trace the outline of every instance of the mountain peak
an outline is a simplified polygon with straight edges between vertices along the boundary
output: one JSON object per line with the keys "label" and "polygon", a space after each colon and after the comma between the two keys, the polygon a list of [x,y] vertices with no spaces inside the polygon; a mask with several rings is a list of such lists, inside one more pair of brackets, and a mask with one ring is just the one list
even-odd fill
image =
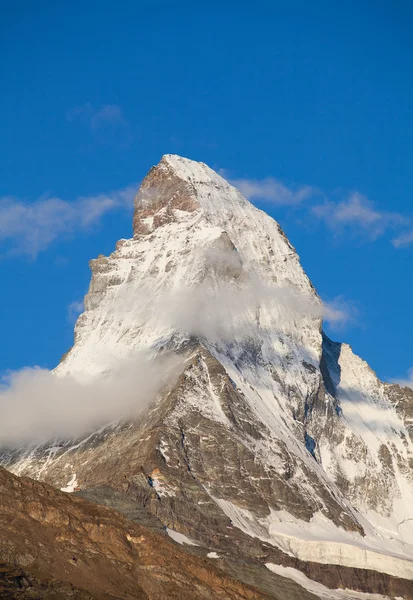
{"label": "mountain peak", "polygon": [[164,154],[158,166],[162,165],[166,165],[176,173],[180,177],[194,184],[199,183],[214,183],[219,184],[225,187],[229,185],[222,177],[207,165],[205,163],[186,158],[179,155],[169,154]]}
{"label": "mountain peak", "polygon": [[[265,560],[265,565],[297,567],[335,588],[346,585],[374,593],[386,592],[413,600],[411,582],[413,578],[413,475],[412,398],[400,388],[383,384],[349,346],[321,338],[321,303],[290,243],[275,220],[246,200],[237,189],[204,164],[168,154],[146,176],[136,197],[133,239],[119,241],[114,252],[91,261],[92,279],[85,301],[85,310],[76,323],[75,344],[57,369],[61,381],[69,381],[69,396],[52,391],[59,414],[80,414],[81,424],[72,430],[84,432],[85,421],[102,426],[85,437],[0,452],[0,461],[16,472],[47,479],[65,490],[77,483],[82,489],[111,488],[129,494],[169,526],[173,524],[201,545],[249,561]],[[60,410],[70,396],[71,413]],[[71,387],[74,380],[87,387]]]}
{"label": "mountain peak", "polygon": [[222,177],[204,163],[194,161],[177,155],[165,154],[157,165],[152,168],[144,179],[135,199],[134,230],[134,235],[148,234],[161,225],[172,222],[183,217],[191,217],[192,213],[200,211],[209,216],[217,215],[223,211],[229,217],[239,212],[240,207],[245,206],[253,207],[241,194],[238,190],[231,185]]}

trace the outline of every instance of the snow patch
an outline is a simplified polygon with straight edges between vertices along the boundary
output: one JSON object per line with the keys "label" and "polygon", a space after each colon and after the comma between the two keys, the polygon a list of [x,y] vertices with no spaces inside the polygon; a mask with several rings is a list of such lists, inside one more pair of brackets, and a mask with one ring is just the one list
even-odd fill
{"label": "snow patch", "polygon": [[69,493],[73,493],[78,486],[77,478],[76,477],[76,473],[74,473],[70,481],[68,482],[67,487],[61,488],[61,491]]}
{"label": "snow patch", "polygon": [[376,594],[372,594],[357,592],[350,590],[332,590],[321,584],[308,578],[301,572],[293,568],[274,564],[272,563],[266,563],[266,567],[275,574],[291,579],[307,590],[317,595],[322,600],[390,600],[389,597]]}
{"label": "snow patch", "polygon": [[373,570],[406,579],[413,579],[413,562],[410,558],[413,554],[413,547],[398,540],[385,539],[372,533],[364,537],[337,527],[320,513],[317,513],[309,523],[295,518],[285,511],[272,511],[267,518],[259,518],[249,511],[226,500],[211,497],[229,518],[234,525],[248,535],[262,540],[279,548],[288,555],[307,561]]}
{"label": "snow patch", "polygon": [[169,536],[176,542],[182,545],[184,544],[192,546],[199,546],[199,544],[198,544],[183,534],[175,531],[169,528],[165,528]]}
{"label": "snow patch", "polygon": [[159,497],[175,496],[175,491],[172,486],[168,485],[165,480],[161,477],[156,477],[152,476],[151,478],[152,486],[156,491]]}

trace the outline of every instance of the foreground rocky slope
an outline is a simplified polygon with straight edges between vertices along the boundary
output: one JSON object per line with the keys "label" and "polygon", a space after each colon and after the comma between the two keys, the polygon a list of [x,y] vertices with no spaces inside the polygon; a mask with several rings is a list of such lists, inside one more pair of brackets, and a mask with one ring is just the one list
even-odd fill
{"label": "foreground rocky slope", "polygon": [[[322,305],[300,264],[298,256],[275,221],[251,205],[241,194],[205,165],[168,154],[146,177],[136,199],[133,239],[118,242],[116,251],[108,258],[102,256],[92,262],[92,282],[75,333],[75,344],[56,371],[58,377],[70,375],[92,385],[95,378],[115,377],[118,364],[131,363],[144,353],[154,365],[161,355],[159,379],[170,373],[156,397],[146,397],[148,408],[117,423],[107,424],[84,438],[4,451],[1,462],[17,473],[27,474],[69,490],[111,487],[147,509],[167,525],[219,553],[267,565],[277,564],[293,567],[332,588],[344,587],[408,598],[413,598],[413,445],[412,440],[413,392],[380,382],[370,368],[347,345],[335,343],[322,334]],[[135,404],[143,404],[137,388]],[[147,377],[158,377],[152,369]]]}
{"label": "foreground rocky slope", "polygon": [[315,597],[287,579],[273,576],[274,593],[267,594],[226,575],[216,567],[213,559],[208,559],[201,551],[196,555],[185,552],[183,547],[171,541],[164,532],[150,529],[128,520],[117,511],[69,496],[47,485],[24,478],[17,478],[0,467],[0,521],[2,525],[0,532],[0,598],[13,598],[62,600],[66,598],[109,600],[158,600],[162,598],[185,600],[207,599],[248,600],[268,600],[287,597],[298,600],[310,600]]}

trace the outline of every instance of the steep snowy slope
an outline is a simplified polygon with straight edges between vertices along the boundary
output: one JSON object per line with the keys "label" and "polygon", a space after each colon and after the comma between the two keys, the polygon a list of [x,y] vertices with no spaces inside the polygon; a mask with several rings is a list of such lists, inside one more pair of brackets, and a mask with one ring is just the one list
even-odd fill
{"label": "steep snowy slope", "polygon": [[[149,507],[166,525],[218,550],[237,553],[245,558],[299,568],[330,587],[345,584],[355,589],[413,597],[413,497],[412,392],[381,383],[365,362],[353,354],[349,346],[335,343],[322,335],[322,305],[301,266],[297,254],[274,219],[252,206],[239,192],[205,165],[167,154],[145,179],[135,200],[134,239],[119,241],[114,254],[91,261],[92,279],[83,314],[76,324],[74,346],[56,370],[56,376],[72,375],[82,381],[109,375],[119,364],[143,353],[155,362],[160,355],[175,358],[174,376],[146,413],[129,422],[107,425],[84,439],[4,452],[3,461],[12,471],[45,479],[62,488],[110,485]],[[340,571],[316,565],[340,565]]]}
{"label": "steep snowy slope", "polygon": [[[137,197],[134,221],[135,239],[118,241],[116,252],[108,258],[100,257],[91,263],[93,277],[85,305],[86,310],[76,325],[76,344],[60,368],[61,372],[98,372],[113,365],[113,358],[143,347],[157,350],[178,331],[179,335],[196,334],[220,343],[222,347],[257,337],[257,327],[269,346],[275,341],[279,346],[278,356],[301,352],[303,357],[318,364],[321,352],[320,321],[314,318],[307,318],[307,312],[321,315],[318,299],[299,263],[298,257],[276,222],[245,200],[239,192],[206,166],[176,156],[166,156],[144,181]],[[221,328],[232,314],[236,317],[229,327],[223,341]],[[293,300],[294,290],[300,293],[295,301],[298,311],[290,311],[288,305]],[[201,286],[201,291],[194,292],[194,286]]]}

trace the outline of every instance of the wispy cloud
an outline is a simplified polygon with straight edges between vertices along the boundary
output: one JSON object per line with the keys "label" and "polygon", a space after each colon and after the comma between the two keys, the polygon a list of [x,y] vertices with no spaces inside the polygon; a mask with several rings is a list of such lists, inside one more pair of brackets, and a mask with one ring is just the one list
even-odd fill
{"label": "wispy cloud", "polygon": [[397,212],[381,210],[377,205],[364,195],[356,191],[350,193],[338,200],[332,200],[326,192],[314,186],[300,184],[288,185],[271,176],[262,179],[246,178],[235,178],[225,169],[220,169],[219,173],[240,191],[250,201],[260,201],[279,206],[300,206],[321,221],[337,235],[344,233],[356,235],[366,240],[373,241],[386,234],[393,236],[392,243],[396,249],[413,245],[413,220]]}
{"label": "wispy cloud", "polygon": [[11,253],[28,255],[33,258],[46,249],[56,240],[62,237],[69,237],[77,232],[86,231],[100,222],[103,216],[109,212],[121,209],[131,210],[136,189],[135,185],[106,194],[101,194],[77,198],[72,201],[67,201],[57,197],[42,199],[30,203],[11,197],[0,198],[0,243],[5,244],[7,252]]}
{"label": "wispy cloud", "polygon": [[323,320],[329,324],[332,329],[339,330],[347,326],[355,323],[357,318],[358,312],[352,301],[347,300],[341,296],[340,296],[330,301],[323,300]]}
{"label": "wispy cloud", "polygon": [[107,124],[123,126],[128,125],[128,121],[125,118],[120,107],[112,104],[104,105],[99,108],[94,107],[89,103],[84,104],[84,105],[76,107],[67,112],[66,116],[68,121],[73,121],[77,119],[84,119],[89,122],[91,128],[96,129]]}
{"label": "wispy cloud", "polygon": [[126,119],[120,106],[113,104],[103,105],[99,107],[94,107],[90,102],[83,105],[73,108],[66,113],[66,117],[69,122],[73,122],[78,121],[87,125],[94,137],[100,142],[107,143],[115,141],[126,147],[132,140],[132,135],[129,121]]}
{"label": "wispy cloud", "polygon": [[240,190],[240,191],[248,200],[263,200],[278,205],[293,205],[298,204],[319,193],[315,188],[307,185],[303,186],[296,186],[288,187],[278,180],[272,177],[268,177],[263,179],[248,179],[244,178],[236,179],[229,179],[230,183]]}
{"label": "wispy cloud", "polygon": [[[318,218],[324,221],[328,227],[338,233],[351,231],[371,240],[375,240],[379,237],[388,232],[393,232],[402,229],[409,225],[409,220],[399,213],[379,210],[374,203],[363,195],[357,192],[353,192],[345,200],[338,202],[327,201],[322,204],[315,205],[311,209],[312,213]],[[393,241],[394,246],[397,247],[413,243],[413,232],[409,234],[400,234]]]}
{"label": "wispy cloud", "polygon": [[102,126],[107,124],[124,127],[129,125],[128,121],[125,118],[120,107],[116,105],[105,105],[99,110],[94,113],[91,117],[91,128],[97,129]]}
{"label": "wispy cloud", "polygon": [[385,213],[376,210],[372,202],[359,193],[356,192],[351,194],[347,200],[336,203],[328,201],[323,204],[317,205],[312,208],[313,214],[325,221],[328,226],[335,229],[345,228],[349,226],[362,230],[374,239],[385,231],[387,225],[385,217]]}
{"label": "wispy cloud", "polygon": [[70,323],[74,323],[79,315],[84,311],[84,303],[83,299],[81,300],[76,300],[70,303],[68,307],[68,318]]}
{"label": "wispy cloud", "polygon": [[413,230],[408,230],[400,234],[391,241],[396,248],[407,247],[413,244]]}
{"label": "wispy cloud", "polygon": [[[204,272],[213,273],[213,287],[208,277],[196,287],[182,286],[158,298],[151,298],[149,304],[155,315],[155,321],[172,327],[186,334],[204,337],[218,344],[232,340],[239,344],[255,335],[260,322],[258,316],[263,309],[274,318],[274,328],[282,323],[282,327],[296,326],[296,320],[305,317],[322,319],[329,324],[332,329],[342,329],[355,323],[358,313],[353,303],[341,296],[322,302],[311,294],[301,292],[293,287],[270,284],[254,273],[244,274],[241,284],[234,284],[234,280],[227,273],[242,273],[242,256],[232,251],[214,249],[213,253],[201,251],[196,264],[204,264]],[[147,302],[152,292],[144,291],[143,296]]]}
{"label": "wispy cloud", "polygon": [[413,388],[413,367],[408,370],[407,375],[406,377],[398,379],[393,379],[392,382],[397,384],[401,386],[402,387],[408,387]]}

